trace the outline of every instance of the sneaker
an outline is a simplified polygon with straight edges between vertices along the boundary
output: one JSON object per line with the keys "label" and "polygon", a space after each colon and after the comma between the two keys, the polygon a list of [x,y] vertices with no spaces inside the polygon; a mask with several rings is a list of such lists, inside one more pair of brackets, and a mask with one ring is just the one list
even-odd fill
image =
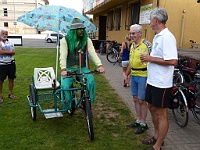
{"label": "sneaker", "polygon": [[136,123],[132,123],[125,125],[130,128],[134,128],[140,126],[140,123],[134,122]]}
{"label": "sneaker", "polygon": [[147,124],[143,125],[144,124],[140,124],[140,126],[138,126],[137,130],[134,131],[135,134],[140,134],[147,130],[148,128]]}
{"label": "sneaker", "polygon": [[3,98],[4,97],[0,96],[0,104],[3,103]]}
{"label": "sneaker", "polygon": [[10,94],[8,94],[8,98],[12,99],[16,99],[16,97],[14,95]]}

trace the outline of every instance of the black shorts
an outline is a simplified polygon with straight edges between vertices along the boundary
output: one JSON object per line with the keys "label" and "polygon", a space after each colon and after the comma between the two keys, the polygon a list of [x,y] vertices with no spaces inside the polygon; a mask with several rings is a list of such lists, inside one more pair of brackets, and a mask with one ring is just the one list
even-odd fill
{"label": "black shorts", "polygon": [[146,101],[156,107],[163,108],[168,108],[170,100],[171,92],[172,92],[172,88],[159,88],[152,86],[148,84],[147,83],[146,94]]}
{"label": "black shorts", "polygon": [[8,78],[12,79],[16,78],[16,64],[14,63],[6,65],[0,65],[0,80],[3,81],[5,80],[8,75]]}

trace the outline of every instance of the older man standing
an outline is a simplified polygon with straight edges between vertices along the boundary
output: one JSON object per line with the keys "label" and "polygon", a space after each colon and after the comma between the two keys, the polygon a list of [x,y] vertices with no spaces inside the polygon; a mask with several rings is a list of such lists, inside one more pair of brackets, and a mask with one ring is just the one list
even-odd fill
{"label": "older man standing", "polygon": [[5,29],[1,29],[0,32],[0,103],[3,103],[2,91],[3,87],[3,83],[7,76],[8,76],[8,83],[9,89],[8,94],[8,98],[15,99],[15,97],[12,93],[14,84],[14,80],[16,77],[16,68],[15,61],[13,57],[13,55],[15,55],[14,45],[10,42],[7,39],[8,35],[8,31]]}
{"label": "older man standing", "polygon": [[165,25],[167,20],[168,20],[168,16],[166,10],[162,8],[156,8],[151,11],[150,18],[150,25],[156,33],[153,40],[153,47],[150,56],[145,54],[140,57],[143,62],[149,62],[148,65],[147,89],[146,92],[146,100],[148,103],[148,107],[151,113],[152,119],[154,126],[154,136],[148,139],[142,141],[143,144],[150,144],[154,146],[149,150],[160,150],[169,127],[168,118],[168,109],[169,99],[173,83],[173,76],[174,68],[177,64],[177,53],[176,40],[172,33],[168,29]]}
{"label": "older man standing", "polygon": [[130,37],[133,42],[134,42],[131,47],[130,50],[130,57],[129,62],[130,62],[127,70],[126,75],[129,75],[131,72],[131,94],[133,98],[135,105],[136,115],[136,119],[135,123],[128,124],[127,126],[132,128],[137,127],[137,129],[133,132],[136,134],[140,134],[144,132],[144,131],[148,129],[148,127],[146,123],[147,109],[147,104],[145,100],[146,85],[147,73],[147,64],[141,62],[140,57],[141,54],[145,53],[149,54],[151,50],[151,44],[146,40],[142,39],[142,26],[138,25],[139,24],[135,24],[130,27]]}

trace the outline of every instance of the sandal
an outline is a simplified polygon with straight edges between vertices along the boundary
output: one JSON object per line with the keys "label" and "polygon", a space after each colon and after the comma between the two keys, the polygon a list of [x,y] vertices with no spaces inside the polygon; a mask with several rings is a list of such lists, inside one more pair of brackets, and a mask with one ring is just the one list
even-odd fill
{"label": "sandal", "polygon": [[0,96],[0,104],[3,103],[3,98],[4,97]]}
{"label": "sandal", "polygon": [[[142,140],[142,143],[146,145],[154,145],[155,144],[157,140],[153,137],[152,137],[149,139]],[[163,147],[164,143],[164,141],[162,144]]]}
{"label": "sandal", "polygon": [[128,86],[127,85],[124,79],[124,87]]}
{"label": "sandal", "polygon": [[[155,150],[154,147],[152,147],[147,150]],[[162,148],[159,149],[162,150]]]}
{"label": "sandal", "polygon": [[155,144],[157,140],[153,137],[152,137],[149,139],[142,140],[142,144],[149,145],[154,145]]}
{"label": "sandal", "polygon": [[8,94],[8,98],[12,99],[16,99],[16,97],[14,95],[10,94]]}

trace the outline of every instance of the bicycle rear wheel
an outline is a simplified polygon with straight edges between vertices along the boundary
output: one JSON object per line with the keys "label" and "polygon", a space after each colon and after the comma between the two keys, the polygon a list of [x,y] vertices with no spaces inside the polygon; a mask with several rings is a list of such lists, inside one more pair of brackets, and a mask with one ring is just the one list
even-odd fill
{"label": "bicycle rear wheel", "polygon": [[184,71],[182,71],[184,77],[184,81],[188,83],[192,82],[192,77],[188,72]]}
{"label": "bicycle rear wheel", "polygon": [[88,98],[85,98],[85,108],[84,106],[85,110],[85,114],[87,123],[89,138],[90,136],[90,140],[94,140],[94,133],[93,129],[92,116],[91,104]]}
{"label": "bicycle rear wheel", "polygon": [[173,80],[173,84],[176,84],[174,85],[179,84],[180,84],[184,82],[184,78],[182,74],[178,71],[174,71]]}
{"label": "bicycle rear wheel", "polygon": [[192,108],[191,109],[192,112],[194,117],[199,124],[200,124],[200,93],[199,91],[196,95],[196,99],[195,97],[196,101],[196,103],[194,107]]}
{"label": "bicycle rear wheel", "polygon": [[110,51],[107,55],[107,60],[111,63],[116,63],[117,61],[117,54],[112,51]]}
{"label": "bicycle rear wheel", "polygon": [[185,96],[183,92],[177,91],[179,92],[175,95],[174,95],[172,100],[175,101],[176,98],[178,101],[178,105],[177,107],[172,109],[172,112],[177,124],[181,127],[186,127],[188,123],[188,116],[189,118],[188,113],[188,107],[186,107],[187,105],[184,100],[185,98]]}

